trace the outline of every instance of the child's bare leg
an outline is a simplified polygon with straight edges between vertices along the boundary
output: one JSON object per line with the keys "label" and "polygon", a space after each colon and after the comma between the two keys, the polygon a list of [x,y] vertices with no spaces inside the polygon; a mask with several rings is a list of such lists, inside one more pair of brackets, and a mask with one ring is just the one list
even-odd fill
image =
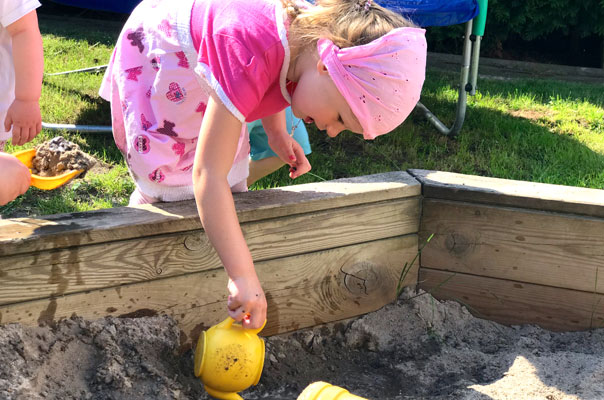
{"label": "child's bare leg", "polygon": [[133,192],[130,197],[129,204],[128,203],[129,206],[145,204],[149,204],[153,203],[158,202],[158,200],[152,197],[148,196],[143,193],[137,188],[133,191]]}
{"label": "child's bare leg", "polygon": [[257,160],[250,160],[249,165],[249,175],[247,181],[248,187],[263,177],[275,171],[286,164],[277,157],[273,156]]}

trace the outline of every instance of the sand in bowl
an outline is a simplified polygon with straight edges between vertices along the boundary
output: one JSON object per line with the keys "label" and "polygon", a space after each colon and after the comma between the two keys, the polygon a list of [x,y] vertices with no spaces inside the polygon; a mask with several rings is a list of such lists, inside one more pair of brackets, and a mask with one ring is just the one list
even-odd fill
{"label": "sand in bowl", "polygon": [[36,155],[32,161],[32,173],[42,177],[50,177],[60,175],[75,170],[83,170],[84,172],[78,176],[83,177],[88,170],[95,164],[95,160],[81,150],[77,144],[71,142],[60,136],[58,136],[40,145],[36,150]]}

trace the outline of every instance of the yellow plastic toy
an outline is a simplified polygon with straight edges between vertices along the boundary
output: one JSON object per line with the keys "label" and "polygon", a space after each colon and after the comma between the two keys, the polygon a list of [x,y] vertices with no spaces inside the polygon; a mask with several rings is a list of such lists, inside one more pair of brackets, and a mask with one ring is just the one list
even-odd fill
{"label": "yellow plastic toy", "polygon": [[[82,170],[73,170],[60,175],[49,177],[42,177],[31,173],[31,181],[30,185],[43,190],[51,190],[60,187],[84,171]],[[31,149],[29,150],[25,150],[12,154],[16,157],[31,170],[32,166],[32,161],[36,154],[36,149]]]}
{"label": "yellow plastic toy", "polygon": [[298,397],[297,400],[367,400],[367,399],[357,396],[340,387],[332,385],[325,382],[319,381],[310,384]]}
{"label": "yellow plastic toy", "polygon": [[265,323],[260,329],[246,329],[229,317],[222,322],[211,327],[200,335],[195,352],[194,365],[194,374],[201,379],[208,394],[218,399],[229,400],[244,400],[237,393],[259,382],[264,364],[265,348],[264,341],[257,335],[264,327]]}

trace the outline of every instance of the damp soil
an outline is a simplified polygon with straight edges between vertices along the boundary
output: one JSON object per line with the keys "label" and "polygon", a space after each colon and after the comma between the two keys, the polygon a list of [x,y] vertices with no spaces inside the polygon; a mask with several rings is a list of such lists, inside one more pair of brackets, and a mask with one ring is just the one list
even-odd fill
{"label": "damp soil", "polygon": [[[355,394],[370,399],[599,399],[604,398],[604,330],[598,329],[587,332],[553,333],[531,325],[508,327],[472,316],[464,307],[454,302],[439,302],[428,294],[417,294],[408,290],[398,302],[361,317],[267,338],[265,365],[259,384],[241,393],[245,399],[295,399],[310,382],[321,380],[343,387]],[[52,326],[26,327],[16,324],[0,325],[0,399],[210,399],[193,373],[193,351],[180,353],[179,329],[173,319],[164,316],[130,319],[108,318],[91,321],[74,317]]]}
{"label": "damp soil", "polygon": [[83,152],[77,144],[69,141],[61,136],[58,136],[46,142],[36,148],[36,154],[32,161],[32,173],[44,177],[50,177],[59,175],[76,170],[82,170],[85,172],[79,175],[81,177],[95,164],[95,160],[89,155]]}

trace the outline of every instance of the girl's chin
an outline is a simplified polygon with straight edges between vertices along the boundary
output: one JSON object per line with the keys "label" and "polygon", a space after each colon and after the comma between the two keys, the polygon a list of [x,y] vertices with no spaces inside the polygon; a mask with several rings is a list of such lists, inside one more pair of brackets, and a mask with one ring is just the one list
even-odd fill
{"label": "girl's chin", "polygon": [[303,114],[298,111],[294,106],[291,106],[292,114],[297,118],[302,119],[303,115]]}

